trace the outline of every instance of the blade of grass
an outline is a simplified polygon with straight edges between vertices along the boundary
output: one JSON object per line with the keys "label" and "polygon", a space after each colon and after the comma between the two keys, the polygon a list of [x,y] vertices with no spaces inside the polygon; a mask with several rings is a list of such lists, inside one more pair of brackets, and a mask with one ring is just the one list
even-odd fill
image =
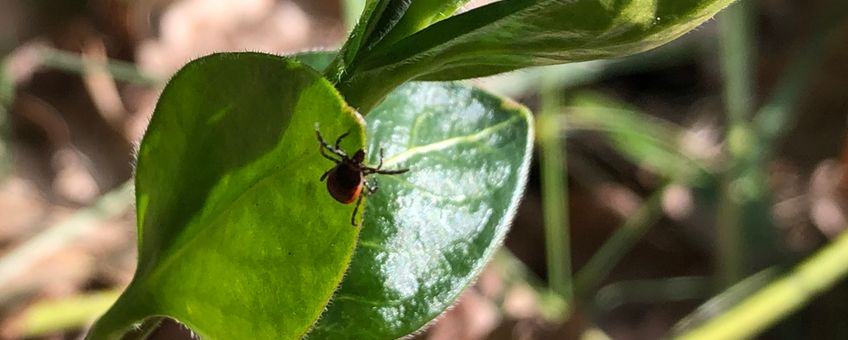
{"label": "blade of grass", "polygon": [[649,197],[632,216],[628,218],[620,228],[608,239],[575,276],[575,290],[577,296],[585,296],[593,290],[613,269],[636,243],[660,217],[662,212],[662,197],[666,191],[670,187],[670,183],[666,183],[652,193]]}
{"label": "blade of grass", "polygon": [[582,130],[593,131],[603,135],[617,152],[644,168],[660,176],[693,185],[714,173],[714,161],[694,154],[682,144],[687,132],[684,128],[671,122],[629,108],[609,98],[593,93],[575,95],[568,109],[569,131]]}
{"label": "blade of grass", "polygon": [[[722,287],[729,287],[745,276],[751,267],[748,255],[757,247],[748,247],[746,235],[756,231],[748,229],[761,229],[760,233],[766,235],[765,240],[772,239],[768,236],[772,229],[770,224],[758,224],[746,223],[745,211],[749,205],[765,198],[766,185],[762,171],[763,163],[751,157],[757,148],[749,124],[749,117],[752,112],[754,72],[752,66],[752,59],[755,52],[751,42],[753,33],[751,28],[752,4],[748,1],[741,1],[728,8],[720,16],[718,20],[721,68],[724,79],[724,90],[725,112],[728,124],[728,133],[726,139],[726,147],[730,158],[728,170],[722,174],[719,206],[717,210],[717,283]],[[767,217],[760,219],[767,221]]]}
{"label": "blade of grass", "polygon": [[570,306],[573,294],[571,272],[570,229],[568,219],[568,207],[567,184],[563,182],[563,178],[567,178],[566,151],[560,137],[561,121],[557,112],[560,108],[561,100],[560,88],[553,84],[553,79],[547,78],[541,92],[542,107],[538,119],[539,140],[541,149],[541,156],[540,160],[542,193],[548,276],[549,283],[553,290],[562,296]]}
{"label": "blade of grass", "polygon": [[38,302],[27,309],[16,328],[21,330],[19,335],[23,337],[38,337],[70,330],[81,329],[103,313],[115,302],[120,294],[120,290],[111,290],[73,296],[63,299]]}
{"label": "blade of grass", "polygon": [[725,80],[724,95],[725,105],[730,124],[746,121],[753,110],[753,97],[754,79],[752,61],[756,52],[751,46],[753,41],[751,25],[751,1],[739,1],[719,14],[718,25],[720,46],[720,58],[722,75]]}
{"label": "blade of grass", "polygon": [[[747,277],[721,292],[711,297],[682,319],[678,321],[670,331],[670,334],[679,335],[701,326],[716,316],[720,315],[736,306],[747,297],[762,289],[770,283],[781,277],[785,272],[776,266],[772,266],[758,272]],[[713,291],[715,287],[713,280]]]}
{"label": "blade of grass", "polygon": [[623,305],[633,303],[658,303],[672,301],[683,301],[708,298],[712,292],[712,279],[701,276],[685,276],[668,278],[622,281],[609,284],[599,289],[594,300],[594,305],[604,312],[608,312]]}
{"label": "blade of grass", "polygon": [[848,271],[845,261],[848,256],[848,233],[844,232],[830,244],[797,266],[790,273],[779,279],[747,298],[735,307],[720,315],[703,325],[678,337],[679,340],[698,340],[745,339],[753,337],[805,305],[813,298],[844,279]]}
{"label": "blade of grass", "polygon": [[145,73],[137,68],[135,64],[121,61],[111,60],[105,63],[85,59],[78,54],[68,52],[52,48],[46,47],[41,50],[41,64],[45,66],[62,70],[73,73],[82,74],[86,73],[89,68],[98,68],[103,70],[110,74],[115,80],[124,81],[150,86],[155,86],[164,84],[164,78]]}
{"label": "blade of grass", "polygon": [[97,227],[97,222],[112,218],[126,211],[133,201],[133,187],[130,181],[107,193],[91,206],[78,211],[65,221],[50,227],[22,245],[5,254],[0,260],[0,295],[3,295],[6,288],[16,278],[24,272],[33,268],[39,261],[61,249],[69,243],[75,241],[82,235],[89,233]]}

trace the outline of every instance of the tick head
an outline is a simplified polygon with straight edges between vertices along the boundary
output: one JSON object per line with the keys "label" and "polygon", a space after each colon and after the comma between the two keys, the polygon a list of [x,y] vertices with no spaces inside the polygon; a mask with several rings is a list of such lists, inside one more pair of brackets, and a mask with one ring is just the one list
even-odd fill
{"label": "tick head", "polygon": [[352,156],[351,161],[356,164],[361,164],[364,162],[365,156],[365,152],[361,149],[360,149]]}

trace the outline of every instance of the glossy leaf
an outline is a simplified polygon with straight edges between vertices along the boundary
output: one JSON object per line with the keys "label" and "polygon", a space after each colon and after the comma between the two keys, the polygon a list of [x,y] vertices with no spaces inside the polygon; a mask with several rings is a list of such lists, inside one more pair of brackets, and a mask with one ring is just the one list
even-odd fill
{"label": "glossy leaf", "polygon": [[379,183],[379,191],[369,197],[365,210],[363,228],[354,258],[342,284],[325,313],[310,334],[310,339],[391,339],[404,336],[422,327],[449,307],[465,287],[470,284],[500,244],[514,215],[526,181],[533,140],[531,117],[526,109],[513,103],[457,83],[410,83],[399,88],[367,116],[368,153],[371,164],[378,163],[379,148],[385,149],[385,168],[409,168],[410,172],[400,175],[374,175],[372,180]]}
{"label": "glossy leaf", "polygon": [[613,0],[609,1],[587,0],[564,1],[556,0],[502,0],[446,19],[395,43],[370,51],[339,80],[337,86],[351,105],[365,111],[369,110],[397,85],[411,79],[428,80],[450,80],[485,76],[525,67],[625,56],[653,48],[676,38],[703,23],[734,0]]}
{"label": "glossy leaf", "polygon": [[237,339],[249,334],[254,339],[293,339],[301,337],[316,320],[342,278],[351,257],[359,229],[349,224],[352,207],[333,201],[318,177],[333,164],[320,156],[314,130],[317,123],[328,139],[352,131],[341,147],[350,151],[364,147],[363,120],[344,103],[332,86],[315,71],[291,59],[258,53],[229,53],[212,55],[193,61],[177,73],[163,91],[139,151],[136,180],[139,244],[139,264],[133,281],[112,308],[96,324],[89,335],[91,339],[117,339],[131,324],[151,316],[169,316],[181,321],[205,339]]}

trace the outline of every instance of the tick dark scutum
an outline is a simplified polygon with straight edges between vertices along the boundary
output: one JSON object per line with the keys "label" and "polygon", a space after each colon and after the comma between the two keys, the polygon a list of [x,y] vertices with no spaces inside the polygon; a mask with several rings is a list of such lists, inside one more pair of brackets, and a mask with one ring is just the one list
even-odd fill
{"label": "tick dark scutum", "polygon": [[[327,190],[334,199],[343,204],[348,204],[357,201],[351,217],[351,224],[355,226],[356,214],[361,204],[363,196],[377,191],[376,183],[372,186],[366,181],[365,177],[372,174],[401,174],[406,172],[410,169],[383,170],[383,148],[380,149],[380,160],[377,167],[371,167],[364,165],[365,153],[362,149],[357,150],[351,158],[339,146],[344,137],[348,136],[350,131],[339,136],[333,146],[325,141],[317,127],[316,128],[316,135],[319,142],[322,156],[334,162],[336,166],[328,170],[321,176],[320,181],[327,180]],[[338,159],[324,152],[328,151]]]}

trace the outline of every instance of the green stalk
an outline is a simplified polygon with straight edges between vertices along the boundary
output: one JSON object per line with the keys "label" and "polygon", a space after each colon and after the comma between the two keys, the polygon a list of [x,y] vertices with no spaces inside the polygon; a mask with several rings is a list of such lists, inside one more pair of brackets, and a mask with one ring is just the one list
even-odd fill
{"label": "green stalk", "polygon": [[733,198],[732,179],[725,175],[720,184],[720,193],[721,197],[717,210],[717,265],[718,269],[717,278],[717,283],[719,287],[729,287],[740,279],[744,274],[744,270],[742,244],[742,231],[738,228],[741,217],[741,210],[740,203]]}
{"label": "green stalk", "polygon": [[732,308],[697,328],[678,337],[679,340],[700,340],[743,339],[752,338],[772,325],[806,305],[809,301],[845,278],[848,270],[845,260],[848,256],[848,233],[843,233],[837,239],[804,262],[795,267],[790,273],[770,284]]}
{"label": "green stalk", "polygon": [[709,297],[713,292],[711,278],[699,276],[683,276],[677,277],[654,279],[643,279],[614,282],[599,289],[594,300],[594,305],[602,311],[609,312],[623,305],[636,303],[641,304],[655,304],[674,301],[682,301],[704,299]]}
{"label": "green stalk", "polygon": [[43,336],[69,330],[80,329],[105,312],[117,299],[120,294],[120,290],[111,290],[79,295],[57,300],[36,303],[27,310],[20,321],[21,336],[29,338]]}
{"label": "green stalk", "polygon": [[137,68],[135,64],[121,61],[111,60],[104,62],[93,61],[84,58],[80,55],[52,48],[43,48],[41,52],[41,57],[40,61],[42,65],[73,73],[82,74],[93,68],[105,70],[109,74],[116,80],[129,82],[143,85],[154,86],[164,84],[165,79],[145,73]]}
{"label": "green stalk", "polygon": [[750,1],[741,1],[723,12],[718,20],[721,64],[725,82],[724,95],[728,125],[728,134],[726,142],[730,156],[729,166],[722,179],[720,205],[718,209],[717,243],[718,249],[717,263],[718,271],[718,282],[721,287],[728,287],[743,277],[747,266],[743,250],[745,245],[744,238],[745,234],[742,209],[749,197],[753,199],[759,195],[748,195],[734,191],[746,173],[759,171],[758,164],[751,164],[745,161],[756,148],[748,123],[748,116],[752,113],[753,90],[752,58],[753,52],[751,41],[752,31],[750,26],[751,8]]}
{"label": "green stalk", "polygon": [[92,205],[76,212],[67,219],[46,229],[31,239],[17,247],[5,253],[0,260],[0,292],[6,292],[7,287],[24,273],[37,267],[38,262],[57,253],[67,245],[85,235],[97,231],[98,226],[96,222],[113,218],[124,212],[130,207],[133,200],[133,187],[131,181],[122,185],[103,195]]}
{"label": "green stalk", "polygon": [[545,230],[548,279],[553,291],[561,295],[570,306],[573,295],[571,272],[570,228],[568,218],[568,200],[566,183],[562,180],[567,177],[565,148],[560,139],[560,117],[557,113],[560,107],[561,98],[559,87],[552,85],[552,81],[545,80],[541,93],[542,107],[538,117],[538,126],[541,155],[540,161],[544,224]]}
{"label": "green stalk", "polygon": [[725,80],[724,97],[728,117],[731,124],[748,120],[749,116],[753,111],[753,97],[754,80],[752,61],[755,57],[752,43],[751,14],[751,1],[740,1],[722,12],[718,21],[720,48],[720,58],[722,74]]}
{"label": "green stalk", "polygon": [[662,197],[670,184],[665,184],[656,191],[641,206],[634,215],[630,216],[618,230],[612,235],[590,259],[577,274],[575,280],[575,289],[578,296],[585,296],[603,280],[647,231],[654,225],[661,215],[662,209]]}

